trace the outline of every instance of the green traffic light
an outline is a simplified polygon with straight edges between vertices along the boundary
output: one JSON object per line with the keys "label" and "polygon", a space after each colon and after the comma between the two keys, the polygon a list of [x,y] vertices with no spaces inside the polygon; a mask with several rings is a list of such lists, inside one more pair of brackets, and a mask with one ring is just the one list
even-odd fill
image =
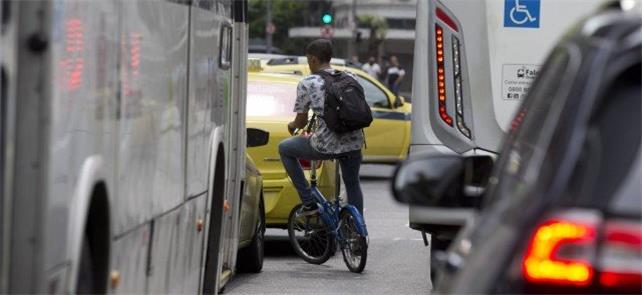
{"label": "green traffic light", "polygon": [[322,17],[322,22],[327,25],[327,24],[331,24],[333,20],[333,18],[332,14],[328,13],[324,13]]}

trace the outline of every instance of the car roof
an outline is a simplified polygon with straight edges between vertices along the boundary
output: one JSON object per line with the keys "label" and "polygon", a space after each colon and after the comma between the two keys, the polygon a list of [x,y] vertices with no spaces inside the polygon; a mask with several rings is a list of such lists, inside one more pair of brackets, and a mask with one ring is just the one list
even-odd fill
{"label": "car roof", "polygon": [[269,81],[279,83],[298,83],[301,79],[302,76],[290,73],[268,72],[249,72],[248,75],[248,81]]}
{"label": "car roof", "polygon": [[[307,64],[290,64],[286,65],[267,65],[263,66],[263,72],[284,73],[288,73],[297,75],[301,76],[310,74],[310,70]],[[359,69],[345,66],[332,65],[332,68],[342,71],[346,71],[354,73],[362,78],[367,80],[374,84],[384,91],[388,97],[394,97],[394,94],[384,85],[375,78],[371,76],[364,71]]]}

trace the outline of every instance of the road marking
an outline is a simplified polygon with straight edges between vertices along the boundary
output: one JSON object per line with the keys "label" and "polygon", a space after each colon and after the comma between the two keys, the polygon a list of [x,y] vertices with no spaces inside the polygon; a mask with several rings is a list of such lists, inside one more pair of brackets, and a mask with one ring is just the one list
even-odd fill
{"label": "road marking", "polygon": [[391,239],[394,241],[423,241],[423,239],[421,238],[407,238],[398,237]]}

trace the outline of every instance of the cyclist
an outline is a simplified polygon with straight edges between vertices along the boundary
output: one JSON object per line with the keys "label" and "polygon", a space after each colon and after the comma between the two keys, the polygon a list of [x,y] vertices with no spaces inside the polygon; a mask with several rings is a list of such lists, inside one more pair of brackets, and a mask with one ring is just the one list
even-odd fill
{"label": "cyclist", "polygon": [[282,141],[279,145],[279,152],[286,171],[298,192],[303,205],[303,214],[313,214],[317,212],[317,205],[312,197],[310,188],[298,159],[319,160],[338,159],[347,193],[349,203],[357,208],[363,216],[363,196],[359,181],[359,172],[362,159],[361,149],[364,143],[364,136],[362,130],[358,130],[340,134],[334,132],[328,128],[322,118],[323,114],[325,97],[324,80],[318,73],[323,70],[331,73],[336,70],[331,68],[330,63],[333,53],[332,45],[330,41],[323,39],[317,39],[307,45],[305,52],[310,70],[312,74],[302,79],[297,86],[297,95],[294,107],[295,119],[287,125],[290,134],[293,134],[294,130],[304,128],[308,123],[308,113],[311,108],[317,118],[314,123],[313,132],[309,137],[303,135],[291,137]]}

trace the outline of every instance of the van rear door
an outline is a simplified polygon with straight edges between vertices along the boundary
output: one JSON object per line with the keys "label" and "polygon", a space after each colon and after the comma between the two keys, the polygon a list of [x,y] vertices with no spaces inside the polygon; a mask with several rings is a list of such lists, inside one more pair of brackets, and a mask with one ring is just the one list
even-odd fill
{"label": "van rear door", "polygon": [[[410,156],[417,153],[498,153],[503,136],[509,128],[514,113],[523,100],[547,55],[557,41],[575,23],[596,10],[608,0],[430,0],[417,2],[416,38],[414,54],[412,129]],[[443,237],[444,242],[451,239],[463,225],[473,221],[474,213],[471,208],[420,207],[411,205],[409,215],[410,227],[433,233],[433,240]]]}
{"label": "van rear door", "polygon": [[[412,122],[420,128],[430,128],[432,132],[414,132],[412,144],[442,144],[459,153],[476,148],[497,152],[502,138],[508,128],[515,111],[523,100],[545,57],[559,38],[578,20],[596,10],[597,6],[603,4],[605,0],[567,0],[553,1],[531,0],[493,0],[479,1],[457,0],[430,0],[426,9],[418,11],[417,42],[423,45],[415,48],[415,64],[417,64],[417,55],[427,55],[419,60],[427,67],[414,67],[421,72],[415,74],[417,83],[425,83],[427,87],[413,87],[413,98],[427,99],[426,116],[412,116],[422,122]],[[439,142],[431,142],[422,135],[433,133]],[[419,27],[420,18],[427,18],[426,26]]]}

